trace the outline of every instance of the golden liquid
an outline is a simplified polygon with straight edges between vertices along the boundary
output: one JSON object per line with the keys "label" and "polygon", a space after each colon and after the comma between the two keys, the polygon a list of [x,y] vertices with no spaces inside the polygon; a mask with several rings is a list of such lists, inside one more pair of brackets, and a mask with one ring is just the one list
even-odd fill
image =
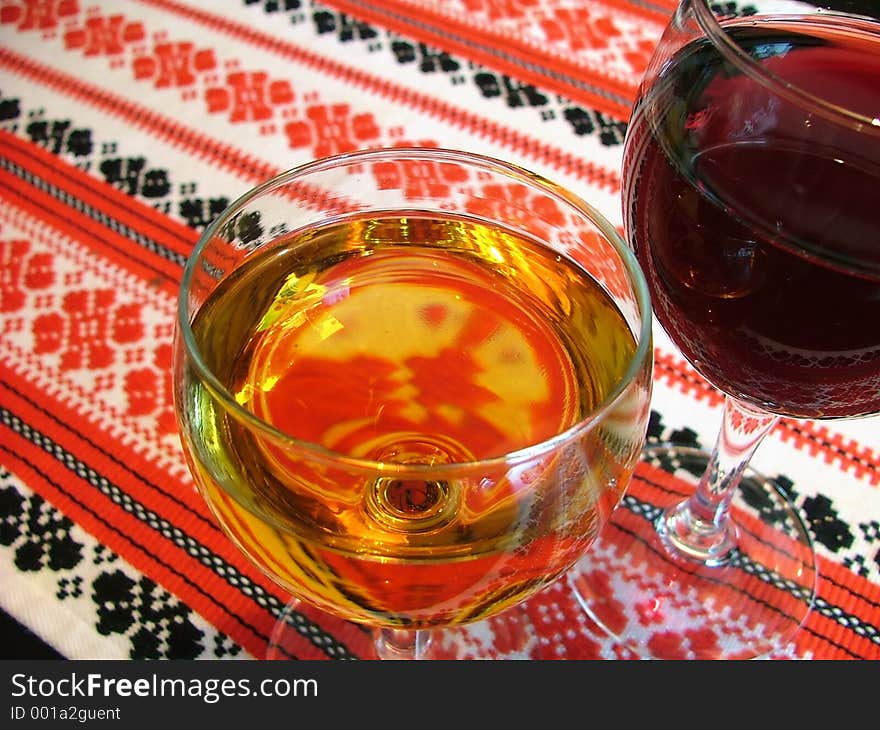
{"label": "golden liquid", "polygon": [[[637,345],[623,317],[602,288],[572,261],[523,237],[465,220],[372,216],[309,231],[257,252],[218,285],[199,311],[192,328],[207,365],[242,407],[289,435],[344,455],[391,464],[460,464],[507,454],[559,434],[595,409],[623,377]],[[425,627],[477,620],[529,596],[565,571],[589,544],[630,473],[633,443],[620,444],[620,432],[597,428],[565,446],[513,466],[501,460],[493,466],[449,468],[427,478],[387,470],[365,471],[312,450],[287,447],[242,425],[191,372],[184,391],[181,424],[191,464],[203,493],[227,532],[256,564],[295,595],[352,620],[375,625]],[[644,433],[636,422],[631,441]]]}

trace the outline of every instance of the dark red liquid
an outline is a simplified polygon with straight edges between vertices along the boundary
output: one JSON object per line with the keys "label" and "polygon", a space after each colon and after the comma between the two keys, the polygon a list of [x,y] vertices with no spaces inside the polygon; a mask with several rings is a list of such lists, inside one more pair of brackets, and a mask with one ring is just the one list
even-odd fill
{"label": "dark red liquid", "polygon": [[[628,235],[647,276],[658,320],[689,361],[719,389],[783,415],[814,418],[850,417],[880,412],[880,127],[859,129],[811,112],[723,62],[708,42],[697,43],[680,51],[650,88],[644,90],[632,116],[624,161],[624,214]],[[794,84],[870,117],[880,117],[880,38],[842,41],[827,33],[820,37],[795,29],[750,24],[728,30],[763,65]]]}

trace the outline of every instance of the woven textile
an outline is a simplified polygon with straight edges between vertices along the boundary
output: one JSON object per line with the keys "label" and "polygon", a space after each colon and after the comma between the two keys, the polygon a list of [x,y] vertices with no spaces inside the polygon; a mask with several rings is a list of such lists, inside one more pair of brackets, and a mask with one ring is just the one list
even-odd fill
{"label": "woven textile", "polygon": [[[0,607],[64,656],[72,658],[246,658],[263,656],[274,622],[289,597],[247,562],[218,528],[188,475],[175,428],[170,389],[171,338],[182,265],[202,230],[228,203],[269,176],[317,157],[367,147],[414,144],[468,149],[518,163],[572,189],[620,226],[620,167],[626,123],[636,87],[674,4],[671,0],[415,0],[318,2],[314,0],[89,0],[3,0],[0,9]],[[754,460],[762,472],[784,482],[807,518],[820,557],[818,596],[807,623],[778,659],[880,659],[880,423],[876,418],[850,422],[780,421]],[[522,606],[536,632],[518,636],[502,614],[473,636],[474,648],[503,658],[610,659],[626,657],[584,614],[563,579]],[[658,327],[651,439],[706,446],[718,427],[722,397],[690,368]],[[299,634],[289,653],[306,659],[367,657],[370,639],[361,628],[304,608],[293,619]],[[636,479],[675,490],[675,475],[646,462]]]}

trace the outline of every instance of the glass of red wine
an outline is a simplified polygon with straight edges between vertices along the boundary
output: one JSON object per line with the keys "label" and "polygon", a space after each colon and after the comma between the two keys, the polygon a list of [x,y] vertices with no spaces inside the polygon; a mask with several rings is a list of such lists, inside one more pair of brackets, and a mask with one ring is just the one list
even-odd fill
{"label": "glass of red wine", "polygon": [[627,648],[647,658],[739,659],[771,656],[790,643],[811,609],[817,577],[817,559],[810,532],[787,490],[749,465],[755,450],[780,418],[843,419],[880,413],[880,11],[876,2],[736,4],[681,0],[662,36],[639,89],[628,126],[623,165],[623,213],[627,238],[646,274],[657,322],[695,370],[725,395],[720,434],[711,453],[650,442],[645,460],[691,480],[691,494],[650,477],[635,480],[600,540],[569,576],[586,613]]}

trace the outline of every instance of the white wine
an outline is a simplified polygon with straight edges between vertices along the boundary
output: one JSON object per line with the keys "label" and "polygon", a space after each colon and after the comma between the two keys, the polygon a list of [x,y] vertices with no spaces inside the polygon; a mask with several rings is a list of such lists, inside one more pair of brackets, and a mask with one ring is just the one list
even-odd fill
{"label": "white wine", "polygon": [[[616,485],[624,485],[643,430],[595,428],[561,448],[546,449],[529,457],[501,458],[565,432],[595,410],[623,380],[637,346],[627,322],[605,290],[571,259],[520,235],[466,219],[372,214],[293,234],[255,252],[215,287],[191,325],[204,362],[241,409],[285,434],[288,442],[256,429],[193,374],[186,382],[184,440],[200,487],[224,528],[258,566],[297,596],[359,623],[420,628],[472,621],[495,613],[540,589],[566,570],[592,540]],[[419,470],[428,465],[437,467],[427,479]],[[382,465],[367,470],[365,460]]]}

